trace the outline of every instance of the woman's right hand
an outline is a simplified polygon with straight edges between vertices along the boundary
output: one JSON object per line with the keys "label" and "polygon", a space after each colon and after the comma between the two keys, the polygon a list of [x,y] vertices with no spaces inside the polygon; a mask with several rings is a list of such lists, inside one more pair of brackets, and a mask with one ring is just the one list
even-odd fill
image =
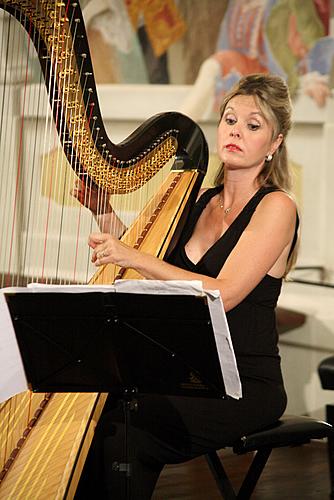
{"label": "woman's right hand", "polygon": [[110,203],[110,195],[104,190],[91,182],[88,184],[82,179],[77,179],[75,185],[71,191],[71,195],[75,198],[84,206],[90,210],[95,216],[113,212]]}
{"label": "woman's right hand", "polygon": [[71,195],[79,201],[84,206],[90,210],[94,217],[102,233],[106,233],[114,235],[117,239],[123,235],[127,228],[114,211],[110,203],[110,194],[101,188],[92,183],[87,184],[83,179],[77,179],[75,185],[71,191]]}

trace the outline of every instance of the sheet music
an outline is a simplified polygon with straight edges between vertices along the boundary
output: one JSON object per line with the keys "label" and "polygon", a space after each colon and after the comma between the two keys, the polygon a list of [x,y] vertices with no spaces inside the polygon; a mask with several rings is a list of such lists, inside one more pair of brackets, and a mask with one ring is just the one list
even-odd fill
{"label": "sheet music", "polygon": [[15,333],[4,294],[0,290],[0,382],[0,403],[17,394],[27,390],[28,386],[21,357],[17,343]]}
{"label": "sheet music", "polygon": [[226,393],[236,399],[240,399],[242,396],[242,388],[236,361],[234,350],[230,333],[221,297],[219,291],[217,291],[217,295],[207,291],[206,294],[208,298],[208,304],[210,312],[216,343],[218,354],[223,375]]}
{"label": "sheet music", "polygon": [[[242,389],[230,333],[223,305],[219,291],[204,290],[201,281],[190,281],[172,280],[168,281],[156,280],[120,280],[111,285],[59,285],[29,284],[27,288],[15,288],[3,289],[2,292],[36,293],[42,292],[53,293],[51,292],[78,293],[103,292],[153,294],[187,295],[206,296],[210,313],[226,394],[236,399],[242,398]],[[1,380],[7,380],[3,385],[1,382],[0,401],[5,399],[27,388],[22,362],[17,346],[15,334],[5,299],[2,293],[0,307],[0,324],[1,328],[0,337],[1,344],[0,351],[0,372]],[[9,355],[5,354],[5,350],[9,350]],[[2,374],[6,372],[6,379]],[[12,378],[12,383],[8,380]]]}
{"label": "sheet music", "polygon": [[242,398],[242,389],[234,351],[231,337],[220,293],[218,290],[204,290],[201,281],[195,281],[173,280],[168,281],[152,280],[120,280],[115,282],[115,287],[117,292],[143,293],[154,294],[196,295],[200,296],[207,295],[208,303],[221,369],[225,386],[226,394],[236,399]]}

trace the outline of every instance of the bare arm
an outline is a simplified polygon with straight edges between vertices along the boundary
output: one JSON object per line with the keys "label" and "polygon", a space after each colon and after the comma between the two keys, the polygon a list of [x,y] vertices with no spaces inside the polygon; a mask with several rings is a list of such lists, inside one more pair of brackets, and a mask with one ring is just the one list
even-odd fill
{"label": "bare arm", "polygon": [[264,197],[238,242],[226,261],[217,278],[222,284],[224,305],[230,309],[239,303],[253,290],[267,273],[279,279],[284,273],[292,241],[295,233],[296,215],[296,207],[294,201],[284,193],[276,192]]}
{"label": "bare arm", "polygon": [[91,185],[86,184],[83,180],[78,180],[71,192],[71,193],[80,203],[91,211],[96,220],[101,232],[111,234],[118,238],[125,232],[126,227],[114,211],[110,203],[110,197],[108,193],[102,189],[100,189],[95,185],[91,184]]}
{"label": "bare arm", "polygon": [[221,270],[217,278],[213,278],[184,270],[176,267],[153,256],[131,248],[109,235],[91,234],[89,244],[93,250],[92,260],[96,265],[100,265],[112,262],[124,267],[130,267],[136,269],[144,278],[166,280],[176,279],[183,280],[201,280],[205,289],[218,289],[221,294],[226,312],[232,309],[249,294],[267,273],[272,272],[274,276],[279,277],[283,275],[289,250],[294,233],[296,213],[295,203],[284,193],[272,193],[264,198],[259,205],[249,224]]}

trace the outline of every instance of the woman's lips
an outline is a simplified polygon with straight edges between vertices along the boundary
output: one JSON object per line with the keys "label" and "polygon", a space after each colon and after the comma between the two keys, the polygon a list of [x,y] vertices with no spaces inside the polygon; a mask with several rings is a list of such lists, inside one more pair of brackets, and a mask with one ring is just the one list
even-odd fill
{"label": "woman's lips", "polygon": [[235,144],[227,144],[225,148],[229,151],[241,151],[241,148]]}

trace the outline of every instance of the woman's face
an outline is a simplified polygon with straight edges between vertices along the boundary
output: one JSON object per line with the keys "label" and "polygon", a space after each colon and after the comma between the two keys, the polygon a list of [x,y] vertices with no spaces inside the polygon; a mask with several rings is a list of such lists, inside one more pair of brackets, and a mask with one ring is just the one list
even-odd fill
{"label": "woman's face", "polygon": [[266,120],[254,97],[250,96],[237,95],[230,100],[225,109],[218,128],[218,153],[220,158],[224,164],[224,168],[235,170],[236,169],[254,168],[261,171],[266,155],[274,153],[279,145],[283,141],[281,133],[276,140],[272,141],[273,128]]}

